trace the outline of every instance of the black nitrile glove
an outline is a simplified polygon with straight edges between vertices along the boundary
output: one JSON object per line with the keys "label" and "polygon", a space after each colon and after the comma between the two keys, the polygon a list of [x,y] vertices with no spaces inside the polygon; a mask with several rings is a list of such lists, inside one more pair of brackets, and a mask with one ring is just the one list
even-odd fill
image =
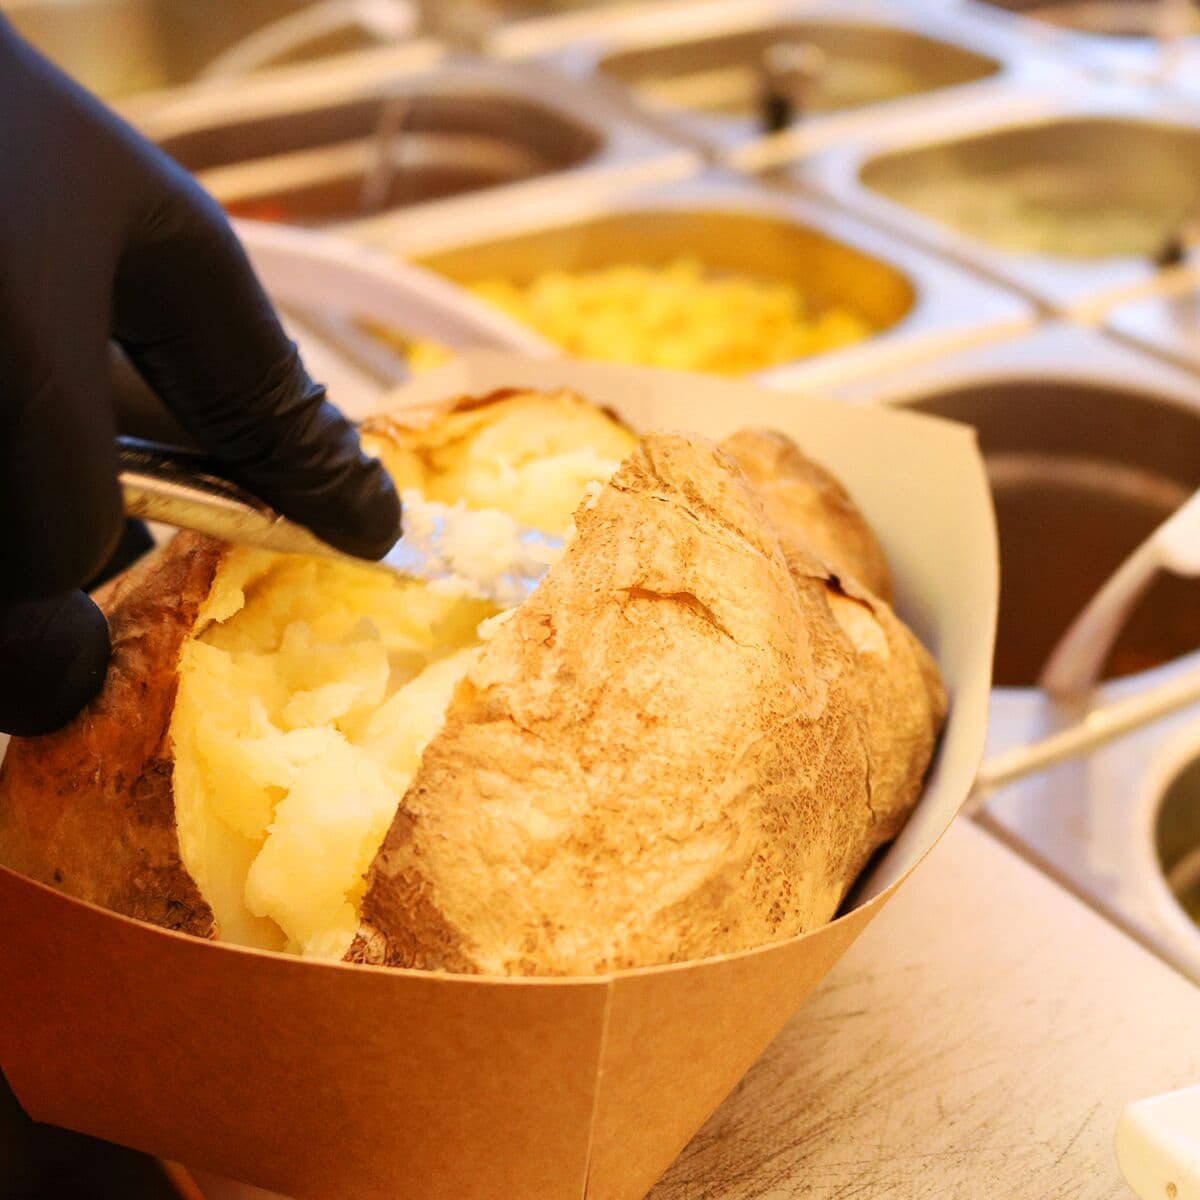
{"label": "black nitrile glove", "polygon": [[79,587],[105,563],[123,528],[115,455],[116,422],[109,396],[109,338],[116,342],[199,447],[224,461],[230,476],[341,550],[365,557],[382,557],[399,533],[399,502],[386,473],[361,452],[356,434],[304,370],[218,206],[185,172],[25,44],[0,16],[0,730],[32,735],[63,725],[101,684],[108,651],[105,622]]}

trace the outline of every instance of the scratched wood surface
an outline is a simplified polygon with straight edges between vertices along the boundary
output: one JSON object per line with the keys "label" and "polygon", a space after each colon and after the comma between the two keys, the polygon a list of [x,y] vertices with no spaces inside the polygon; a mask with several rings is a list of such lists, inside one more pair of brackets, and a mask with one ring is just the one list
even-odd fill
{"label": "scratched wood surface", "polygon": [[1200,1080],[1200,989],[1185,981],[974,826],[960,820],[696,1137],[650,1195],[651,1200],[1116,1200],[1133,1196],[1121,1181],[1112,1150],[1113,1132],[1125,1102]]}

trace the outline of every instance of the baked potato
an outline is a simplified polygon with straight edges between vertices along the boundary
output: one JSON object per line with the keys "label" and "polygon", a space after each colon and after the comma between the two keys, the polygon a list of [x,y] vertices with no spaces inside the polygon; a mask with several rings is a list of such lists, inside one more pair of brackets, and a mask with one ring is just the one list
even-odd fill
{"label": "baked potato", "polygon": [[377,419],[363,433],[399,485],[433,500],[501,511],[519,523],[568,536],[565,552],[530,599],[511,611],[349,563],[277,555],[181,534],[102,593],[115,651],[101,695],[62,732],[13,742],[0,772],[0,862],[84,900],[191,935],[318,957],[471,973],[580,975],[728,952],[799,933],[828,921],[875,849],[895,835],[918,797],[946,706],[933,660],[890,609],[886,560],[842,487],[780,434],[746,430],[720,445],[683,433],[634,434],[575,395],[510,392]]}

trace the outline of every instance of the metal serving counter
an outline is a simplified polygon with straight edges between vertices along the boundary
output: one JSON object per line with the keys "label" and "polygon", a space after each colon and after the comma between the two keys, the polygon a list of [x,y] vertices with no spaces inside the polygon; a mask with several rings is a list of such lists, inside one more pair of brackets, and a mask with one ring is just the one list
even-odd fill
{"label": "metal serving counter", "polygon": [[[647,1200],[1062,1200],[1132,1200],[1112,1155],[1113,1131],[1125,1103],[1194,1082],[1200,1072],[1200,992],[967,822],[959,822],[769,1048],[744,1081],[685,1149]],[[236,1200],[217,1193],[205,1200]]]}

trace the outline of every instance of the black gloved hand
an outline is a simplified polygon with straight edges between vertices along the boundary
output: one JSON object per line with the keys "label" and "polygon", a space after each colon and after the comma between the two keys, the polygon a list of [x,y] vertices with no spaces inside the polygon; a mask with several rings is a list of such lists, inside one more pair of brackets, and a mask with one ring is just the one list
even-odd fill
{"label": "black gloved hand", "polygon": [[218,206],[185,172],[27,46],[0,16],[0,729],[30,735],[58,727],[98,690],[109,651],[104,621],[78,587],[104,564],[122,530],[122,509],[116,480],[114,415],[109,400],[109,338],[119,343],[148,383],[201,448],[224,461],[231,476],[336,547],[364,557],[382,557],[399,533],[399,501],[384,471],[361,453],[355,432],[306,373]]}

